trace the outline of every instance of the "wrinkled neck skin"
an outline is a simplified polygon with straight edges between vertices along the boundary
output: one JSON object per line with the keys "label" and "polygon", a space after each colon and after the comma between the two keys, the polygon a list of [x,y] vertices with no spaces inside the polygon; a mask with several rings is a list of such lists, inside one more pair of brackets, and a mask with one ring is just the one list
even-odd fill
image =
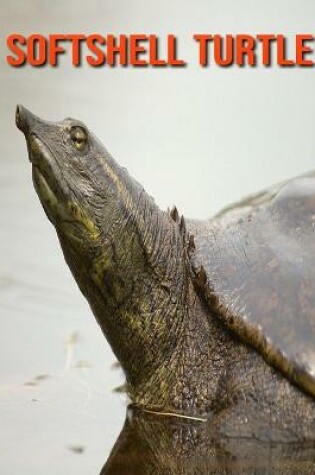
{"label": "wrinkled neck skin", "polygon": [[204,383],[208,377],[209,339],[206,317],[201,308],[202,305],[193,288],[187,251],[187,237],[178,217],[172,218],[169,213],[162,212],[140,186],[114,162],[110,164],[111,179],[117,183],[117,194],[106,205],[106,214],[103,221],[98,221],[97,226],[100,232],[97,242],[90,246],[88,253],[82,253],[80,247],[72,245],[67,225],[56,227],[66,259],[83,293],[87,298],[101,328],[126,374],[128,392],[134,404],[158,410],[165,410],[188,413],[207,412],[204,406],[208,395],[202,393],[208,385]]}

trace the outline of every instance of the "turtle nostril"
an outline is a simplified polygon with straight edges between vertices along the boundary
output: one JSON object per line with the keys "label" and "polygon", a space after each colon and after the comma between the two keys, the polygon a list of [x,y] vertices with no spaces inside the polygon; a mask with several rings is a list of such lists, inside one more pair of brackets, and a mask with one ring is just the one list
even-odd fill
{"label": "turtle nostril", "polygon": [[21,118],[21,107],[22,106],[18,105],[17,104],[15,117],[16,125],[19,129],[22,129]]}
{"label": "turtle nostril", "polygon": [[25,134],[29,129],[30,117],[31,115],[29,111],[25,109],[22,105],[17,105],[16,110],[15,118],[16,126]]}
{"label": "turtle nostril", "polygon": [[16,125],[23,133],[28,135],[34,127],[36,123],[37,121],[37,123],[41,120],[35,116],[31,112],[21,105],[19,104],[16,108],[15,119]]}

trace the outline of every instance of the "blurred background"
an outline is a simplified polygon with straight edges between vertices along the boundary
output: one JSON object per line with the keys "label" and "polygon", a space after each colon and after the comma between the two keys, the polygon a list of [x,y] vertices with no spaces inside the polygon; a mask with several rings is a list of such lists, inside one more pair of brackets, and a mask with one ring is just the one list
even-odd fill
{"label": "blurred background", "polygon": [[[287,53],[293,53],[294,34],[315,32],[315,4],[313,0],[260,0],[202,0],[193,1],[173,0],[145,1],[55,0],[51,2],[36,0],[0,0],[0,136],[1,140],[0,203],[0,422],[0,472],[14,474],[94,474],[100,471],[124,422],[126,398],[112,391],[124,381],[120,370],[111,368],[115,359],[66,266],[53,228],[46,218],[33,189],[24,138],[14,125],[15,105],[21,103],[43,118],[56,121],[70,116],[83,120],[100,138],[114,157],[142,184],[162,208],[176,204],[180,212],[189,217],[206,218],[233,201],[284,179],[306,172],[315,166],[314,126],[315,94],[314,69],[290,68],[199,68],[197,46],[191,37],[195,33],[282,33],[292,39]],[[72,68],[68,56],[61,57],[59,68],[10,68],[6,62],[6,37],[13,32],[28,35],[32,33],[94,33],[107,34],[154,33],[162,39],[170,32],[178,36],[178,54],[190,64],[184,68]]]}

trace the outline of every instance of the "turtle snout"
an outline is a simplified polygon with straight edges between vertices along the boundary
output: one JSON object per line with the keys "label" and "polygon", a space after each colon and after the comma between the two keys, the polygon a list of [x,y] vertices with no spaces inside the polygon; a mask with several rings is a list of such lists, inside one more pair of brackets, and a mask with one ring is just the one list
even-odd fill
{"label": "turtle snout", "polygon": [[31,132],[34,127],[40,123],[44,122],[27,109],[21,105],[17,105],[16,110],[15,118],[16,126],[26,135],[30,132]]}
{"label": "turtle snout", "polygon": [[22,106],[17,104],[15,118],[16,125],[21,131],[25,133],[28,128],[28,122],[29,124],[28,115],[28,111]]}

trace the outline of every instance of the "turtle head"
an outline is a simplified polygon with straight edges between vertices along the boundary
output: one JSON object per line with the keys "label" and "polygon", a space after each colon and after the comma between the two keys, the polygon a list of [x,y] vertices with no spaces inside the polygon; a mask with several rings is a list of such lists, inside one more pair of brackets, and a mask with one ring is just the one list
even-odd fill
{"label": "turtle head", "polygon": [[59,122],[51,122],[45,121],[36,116],[22,106],[18,106],[16,112],[16,123],[19,129],[24,133],[27,143],[30,161],[32,165],[34,186],[47,215],[56,228],[60,236],[67,241],[73,252],[86,255],[94,251],[111,227],[114,216],[115,207],[113,203],[117,198],[121,184],[118,176],[112,170],[112,159],[102,145],[82,122],[69,118]]}
{"label": "turtle head", "polygon": [[[120,274],[125,275],[137,264],[130,258],[131,234],[130,223],[136,208],[137,196],[140,192],[140,187],[125,170],[116,163],[101,143],[82,122],[71,118],[58,122],[50,122],[42,120],[23,107],[18,105],[16,113],[16,125],[25,135],[30,161],[32,165],[33,182],[42,205],[49,219],[55,227],[67,262],[85,296],[91,292],[91,287],[97,286],[98,290],[104,295],[108,303],[116,305],[123,296],[123,290],[119,288]],[[134,259],[139,254],[133,245]],[[89,299],[94,305],[96,300],[92,294]]]}

